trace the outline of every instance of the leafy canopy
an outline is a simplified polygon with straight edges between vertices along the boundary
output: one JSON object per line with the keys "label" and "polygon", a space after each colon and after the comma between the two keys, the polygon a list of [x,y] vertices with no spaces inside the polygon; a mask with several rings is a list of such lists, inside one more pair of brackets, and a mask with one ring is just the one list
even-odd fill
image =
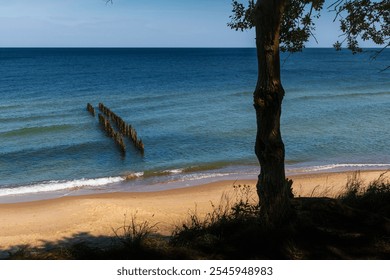
{"label": "leafy canopy", "polygon": [[[335,13],[334,21],[340,21],[341,41],[337,41],[333,46],[339,51],[346,42],[347,48],[354,53],[362,51],[358,44],[360,40],[365,41],[369,40],[381,46],[385,49],[390,45],[390,0],[337,0],[327,7],[327,11]],[[280,47],[281,51],[294,52],[301,51],[310,37],[315,37],[315,19],[320,18],[320,13],[324,8],[324,4],[325,0],[280,0],[285,6],[281,25],[280,36]],[[270,0],[260,0],[256,2],[253,0],[249,0],[247,4],[244,4],[239,1],[232,0],[233,13],[230,17],[231,21],[228,26],[236,30],[241,30],[250,29],[256,26],[256,10],[258,3]]]}

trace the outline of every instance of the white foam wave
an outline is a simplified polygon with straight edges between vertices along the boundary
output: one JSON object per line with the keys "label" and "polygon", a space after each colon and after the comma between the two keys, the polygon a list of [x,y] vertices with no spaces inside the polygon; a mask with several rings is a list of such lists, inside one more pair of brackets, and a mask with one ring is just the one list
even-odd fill
{"label": "white foam wave", "polygon": [[362,163],[359,163],[355,164],[333,164],[314,166],[303,168],[293,169],[290,171],[305,172],[315,172],[328,170],[347,169],[351,169],[360,168],[364,169],[381,168],[390,168],[390,164],[379,164],[365,163],[367,164]]}
{"label": "white foam wave", "polygon": [[183,176],[181,180],[184,181],[200,180],[205,179],[221,177],[228,176],[232,174],[226,173],[198,173],[196,174],[191,174]]}
{"label": "white foam wave", "polygon": [[178,174],[183,173],[184,169],[172,169],[170,170],[164,170],[163,173],[176,174]]}
{"label": "white foam wave", "polygon": [[123,181],[125,179],[121,177],[107,177],[105,178],[87,179],[83,179],[68,181],[49,181],[30,185],[17,187],[4,188],[0,188],[0,196],[18,195],[25,194],[30,194],[43,192],[58,191],[62,190],[79,188],[88,187],[93,187],[102,186]]}
{"label": "white foam wave", "polygon": [[136,172],[132,173],[129,173],[124,176],[126,180],[130,180],[140,178],[144,176],[144,172]]}

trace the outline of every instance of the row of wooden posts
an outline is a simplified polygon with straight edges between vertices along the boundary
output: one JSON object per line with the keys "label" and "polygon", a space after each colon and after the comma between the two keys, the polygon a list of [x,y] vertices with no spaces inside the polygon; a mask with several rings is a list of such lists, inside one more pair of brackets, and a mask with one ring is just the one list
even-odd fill
{"label": "row of wooden posts", "polygon": [[[111,137],[121,149],[122,153],[126,153],[126,147],[124,142],[123,137],[128,137],[133,143],[136,148],[144,155],[144,145],[141,139],[138,139],[137,133],[135,129],[131,125],[127,124],[124,120],[113,112],[102,103],[99,103],[99,110],[103,113],[98,115],[99,121],[102,127],[109,137]],[[95,117],[95,111],[93,106],[89,102],[87,105],[87,110]],[[112,120],[116,126],[120,132],[116,132],[112,126],[110,120]]]}
{"label": "row of wooden posts", "polygon": [[110,121],[105,118],[104,115],[103,115],[99,113],[98,115],[99,121],[101,125],[107,134],[107,136],[111,137],[120,148],[122,153],[126,154],[126,147],[120,132],[116,132],[111,125]]}

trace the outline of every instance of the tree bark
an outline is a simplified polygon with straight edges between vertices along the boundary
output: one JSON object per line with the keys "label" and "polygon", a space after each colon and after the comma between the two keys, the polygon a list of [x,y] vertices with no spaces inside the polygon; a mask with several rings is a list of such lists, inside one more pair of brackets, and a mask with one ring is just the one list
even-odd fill
{"label": "tree bark", "polygon": [[255,152],[261,168],[257,184],[257,191],[260,201],[261,216],[269,226],[277,226],[285,221],[289,218],[291,211],[290,197],[291,193],[291,182],[286,181],[284,164],[285,154],[284,144],[281,137],[280,126],[281,107],[283,98],[285,93],[281,83],[280,72],[279,37],[281,22],[286,0],[260,0],[256,2],[255,14],[256,41],[258,64],[258,80],[253,96],[257,122],[257,131],[255,147]]}

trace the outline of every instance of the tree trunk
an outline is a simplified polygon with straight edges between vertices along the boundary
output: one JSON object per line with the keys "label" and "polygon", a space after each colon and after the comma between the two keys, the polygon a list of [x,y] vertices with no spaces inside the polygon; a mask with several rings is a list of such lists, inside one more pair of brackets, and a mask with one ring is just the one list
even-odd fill
{"label": "tree trunk", "polygon": [[281,107],[284,94],[284,90],[281,83],[280,74],[279,37],[282,16],[285,4],[285,0],[259,0],[256,4],[255,13],[256,41],[258,64],[258,79],[254,95],[254,106],[256,111],[257,127],[257,132],[255,148],[255,152],[260,164],[261,169],[257,185],[257,191],[260,201],[261,215],[268,226],[277,226],[285,221],[289,218],[291,211],[290,199],[291,191],[290,192],[291,182],[286,181],[284,164],[285,152],[280,130],[280,125]]}

